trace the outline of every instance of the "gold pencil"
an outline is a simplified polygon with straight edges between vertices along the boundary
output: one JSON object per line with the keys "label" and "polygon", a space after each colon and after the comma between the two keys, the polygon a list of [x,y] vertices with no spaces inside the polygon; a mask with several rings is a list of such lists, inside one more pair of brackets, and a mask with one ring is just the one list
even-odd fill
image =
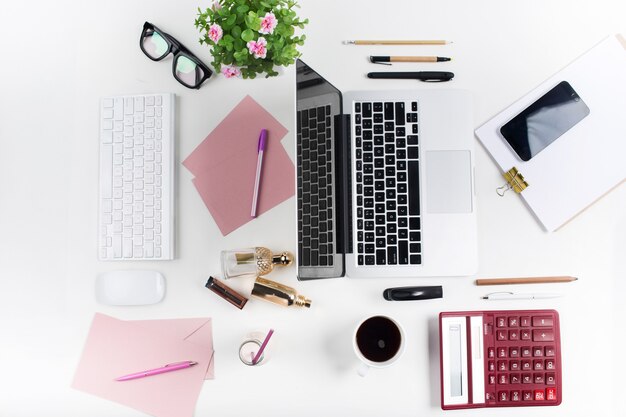
{"label": "gold pencil", "polygon": [[482,286],[487,285],[495,285],[518,284],[552,283],[563,283],[575,281],[579,278],[568,276],[556,276],[554,277],[532,277],[510,278],[496,278],[476,279],[476,285]]}
{"label": "gold pencil", "polygon": [[451,43],[451,42],[444,40],[349,40],[344,42],[344,44],[363,45],[443,45]]}

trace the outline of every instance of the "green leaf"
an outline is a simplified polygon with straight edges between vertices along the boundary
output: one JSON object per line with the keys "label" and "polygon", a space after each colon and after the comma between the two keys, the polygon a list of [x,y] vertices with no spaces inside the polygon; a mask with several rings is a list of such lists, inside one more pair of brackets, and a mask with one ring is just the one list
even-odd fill
{"label": "green leaf", "polygon": [[237,7],[237,12],[241,14],[243,14],[249,11],[249,6],[246,4],[244,4]]}
{"label": "green leaf", "polygon": [[242,32],[241,27],[238,26],[234,26],[231,30],[231,32],[232,36],[236,39],[241,37]]}
{"label": "green leaf", "polygon": [[254,32],[250,29],[245,29],[241,34],[241,39],[242,39],[246,42],[253,40],[254,36]]}
{"label": "green leaf", "polygon": [[237,15],[233,14],[227,18],[225,23],[224,26],[228,28],[233,27],[231,26],[235,24],[237,17]]}

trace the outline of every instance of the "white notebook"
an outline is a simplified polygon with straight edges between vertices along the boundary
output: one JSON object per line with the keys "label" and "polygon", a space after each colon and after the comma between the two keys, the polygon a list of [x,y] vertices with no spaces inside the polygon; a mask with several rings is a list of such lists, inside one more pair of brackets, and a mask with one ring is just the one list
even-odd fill
{"label": "white notebook", "polygon": [[[620,34],[607,38],[476,130],[476,135],[489,152],[503,173],[515,167],[527,185],[514,188],[547,231],[553,232],[626,179],[626,133],[624,121],[626,117],[626,42]],[[510,145],[501,132],[500,128],[563,81],[569,83],[579,97],[588,107],[589,113],[529,159]],[[528,142],[531,142],[531,124],[528,118]]]}

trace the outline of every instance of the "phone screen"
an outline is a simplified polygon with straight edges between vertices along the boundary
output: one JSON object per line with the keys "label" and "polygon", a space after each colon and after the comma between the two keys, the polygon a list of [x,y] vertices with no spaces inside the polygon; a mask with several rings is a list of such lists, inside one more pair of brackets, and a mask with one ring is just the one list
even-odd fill
{"label": "phone screen", "polygon": [[568,82],[562,81],[511,120],[501,127],[500,132],[511,147],[523,161],[528,161],[587,116],[590,112],[588,107]]}

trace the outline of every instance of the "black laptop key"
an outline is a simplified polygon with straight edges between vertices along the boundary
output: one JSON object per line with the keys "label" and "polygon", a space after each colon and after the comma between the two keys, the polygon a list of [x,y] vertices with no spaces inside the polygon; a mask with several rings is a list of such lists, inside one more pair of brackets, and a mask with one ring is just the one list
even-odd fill
{"label": "black laptop key", "polygon": [[395,133],[396,131],[396,136],[403,137],[406,135],[406,131],[404,127],[396,127]]}
{"label": "black laptop key", "polygon": [[408,159],[419,159],[419,148],[416,146],[412,146],[408,148]]}
{"label": "black laptop key", "polygon": [[409,219],[409,228],[413,231],[419,231],[420,229],[420,219],[415,217]]}
{"label": "black laptop key", "polygon": [[395,130],[395,126],[393,122],[387,121],[384,125],[384,130],[388,132],[392,132]]}
{"label": "black laptop key", "polygon": [[386,245],[386,239],[384,238],[377,238],[376,241],[376,247],[379,248],[384,248]]}
{"label": "black laptop key", "polygon": [[380,135],[384,133],[384,128],[382,124],[375,124],[374,127],[374,134]]}
{"label": "black laptop key", "polygon": [[375,253],[375,245],[373,244],[365,244],[365,253]]}
{"label": "black laptop key", "polygon": [[408,243],[407,241],[401,240],[398,245],[399,264],[405,265],[409,263]]}
{"label": "black laptop key", "polygon": [[397,243],[397,236],[393,235],[389,235],[388,237],[387,235],[387,241],[388,245],[396,245]]}
{"label": "black laptop key", "polygon": [[372,104],[370,103],[363,103],[363,112],[362,110],[363,117],[371,117],[372,115]]}
{"label": "black laptop key", "polygon": [[410,161],[408,164],[408,180],[410,193],[409,194],[409,215],[420,215],[419,186],[419,162],[415,161]]}
{"label": "black laptop key", "polygon": [[385,102],[384,105],[384,116],[385,120],[394,120],[394,103],[390,102]]}
{"label": "black laptop key", "polygon": [[418,145],[418,136],[416,135],[408,135],[407,137],[408,145]]}
{"label": "black laptop key", "polygon": [[384,166],[384,159],[382,158],[375,158],[374,163],[375,168],[383,168]]}
{"label": "black laptop key", "polygon": [[402,102],[396,102],[395,105],[395,121],[397,125],[404,125],[405,123],[405,104]]}
{"label": "black laptop key", "polygon": [[373,255],[366,255],[365,258],[365,265],[371,266],[369,265],[375,265],[375,256]]}
{"label": "black laptop key", "polygon": [[418,124],[413,124],[412,127],[412,133],[414,134],[418,134]]}
{"label": "black laptop key", "polygon": [[373,119],[375,124],[376,123],[382,123],[383,121],[383,114],[381,113],[375,113]]}
{"label": "black laptop key", "polygon": [[361,112],[361,103],[357,103],[359,102],[355,103],[355,111],[357,112]]}
{"label": "black laptop key", "polygon": [[411,254],[419,254],[421,251],[421,244],[419,243],[410,243],[409,247],[410,249]]}
{"label": "black laptop key", "polygon": [[363,122],[363,128],[366,129],[371,129],[372,127],[372,120],[370,119],[364,119]]}
{"label": "black laptop key", "polygon": [[380,102],[377,102],[373,103],[373,108],[374,112],[382,112],[383,110],[383,104]]}
{"label": "black laptop key", "polygon": [[384,137],[381,135],[375,135],[374,138],[374,145],[381,146],[384,144]]}
{"label": "black laptop key", "polygon": [[385,265],[386,263],[386,255],[387,257],[386,250],[384,249],[380,249],[376,251],[376,263],[379,265]]}
{"label": "black laptop key", "polygon": [[415,112],[416,110],[417,112],[417,102],[412,102],[411,105],[411,111]]}
{"label": "black laptop key", "polygon": [[367,243],[371,243],[375,242],[375,233],[371,232],[365,232],[365,240],[363,240]]}
{"label": "black laptop key", "polygon": [[[408,238],[408,230],[403,228],[401,228],[400,230],[399,228],[398,236],[400,239],[404,239]],[[404,219],[400,219],[400,221],[402,220]],[[404,220],[406,220],[405,218]]]}
{"label": "black laptop key", "polygon": [[421,264],[421,255],[411,255],[410,258],[410,264],[413,265],[417,265]]}
{"label": "black laptop key", "polygon": [[388,247],[387,250],[387,263],[390,265],[397,265],[398,263],[397,249],[394,245],[394,247]]}
{"label": "black laptop key", "polygon": [[[384,236],[385,234],[386,229],[385,226],[376,226],[376,236]],[[384,218],[383,221],[381,224],[385,225]]]}

